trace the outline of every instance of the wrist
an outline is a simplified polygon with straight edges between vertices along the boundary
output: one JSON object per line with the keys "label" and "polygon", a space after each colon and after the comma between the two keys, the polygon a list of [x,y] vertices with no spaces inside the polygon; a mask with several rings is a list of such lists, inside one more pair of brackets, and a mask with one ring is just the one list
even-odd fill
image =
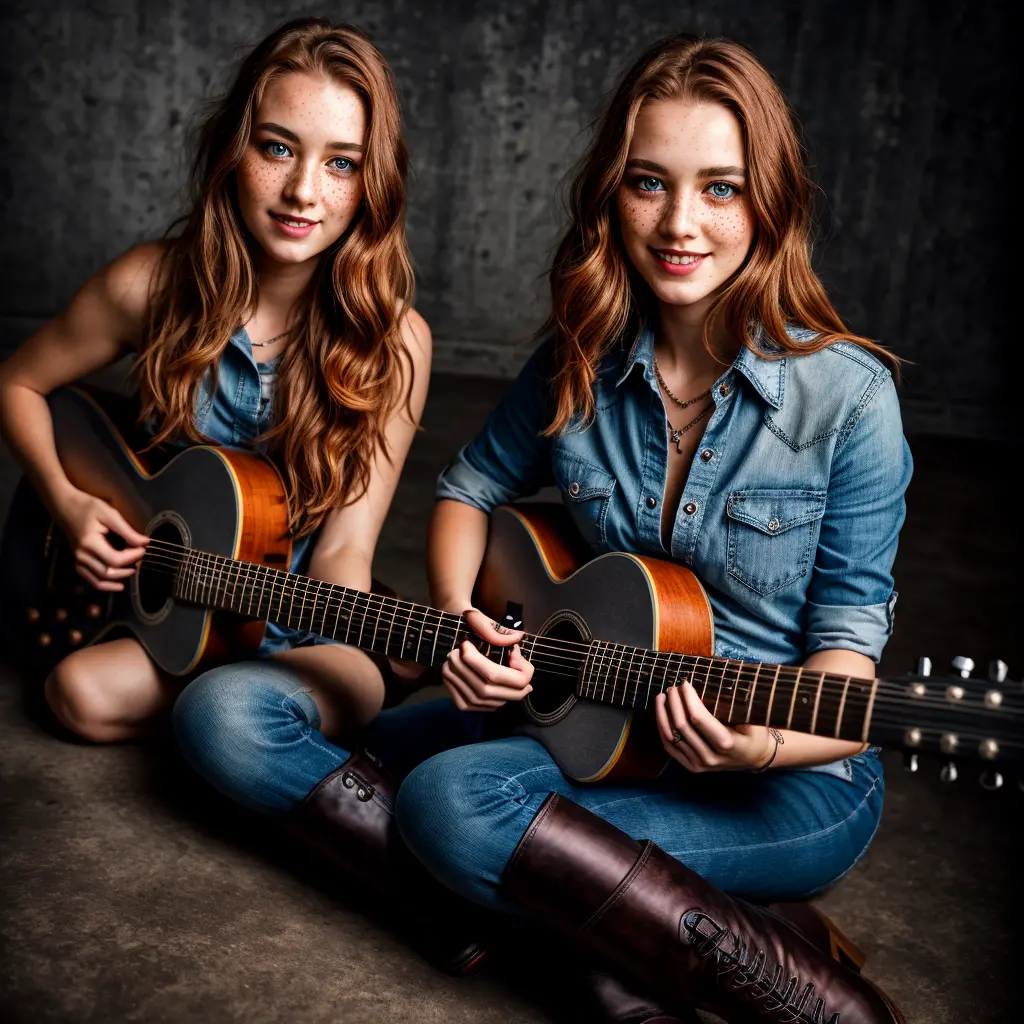
{"label": "wrist", "polygon": [[41,480],[36,483],[37,493],[53,518],[62,529],[66,526],[67,518],[65,511],[72,502],[81,497],[84,493],[65,477],[60,480]]}
{"label": "wrist", "polygon": [[776,761],[780,747],[785,743],[784,737],[777,729],[769,728],[767,732],[769,745],[767,755],[754,770],[757,773],[767,771],[773,764]]}

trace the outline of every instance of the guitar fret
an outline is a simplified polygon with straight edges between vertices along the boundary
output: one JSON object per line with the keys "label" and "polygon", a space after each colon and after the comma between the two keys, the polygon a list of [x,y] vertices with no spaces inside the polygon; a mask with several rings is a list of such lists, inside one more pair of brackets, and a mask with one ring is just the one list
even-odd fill
{"label": "guitar fret", "polygon": [[[384,648],[383,653],[386,655],[390,654],[390,646],[392,634],[395,626],[397,608],[397,604],[391,611],[390,616],[390,623],[384,643]],[[378,622],[380,617],[378,613]],[[401,649],[398,654],[401,655]]]}
{"label": "guitar fret", "polygon": [[870,693],[867,708],[864,717],[861,738],[861,742],[868,742],[868,734],[872,717],[875,699],[878,687],[878,681],[876,679],[871,681]]}
{"label": "guitar fret", "polygon": [[588,646],[580,674],[578,691],[581,696],[586,696],[587,680],[589,675],[591,662],[595,652],[596,642],[592,642]]}
{"label": "guitar fret", "polygon": [[787,722],[786,729],[792,729],[792,723],[800,681],[802,667],[797,669],[797,674],[794,680],[794,685],[787,717]]}
{"label": "guitar fret", "polygon": [[769,726],[772,722],[772,712],[778,679],[781,669],[781,665],[776,665],[771,688],[764,725]]}
{"label": "guitar fret", "polygon": [[[747,701],[747,712],[745,718],[745,722],[749,724],[756,697],[756,693],[760,672],[763,667],[763,663],[758,663],[753,681],[752,681]],[[732,715],[730,711],[730,720],[732,719]]]}
{"label": "guitar fret", "polygon": [[819,681],[817,686],[813,710],[810,727],[810,733],[815,734],[819,709],[822,694],[822,690],[825,680],[825,673],[821,673],[819,677]]}
{"label": "guitar fret", "polygon": [[246,607],[246,615],[251,617],[253,608],[253,599],[255,595],[254,576],[251,563],[247,563],[245,566]]}
{"label": "guitar fret", "polygon": [[605,680],[611,670],[612,648],[612,644],[608,642],[601,642],[603,648],[601,654],[599,669],[593,683],[592,694],[593,699],[597,699],[598,687],[599,682],[603,674]]}
{"label": "guitar fret", "polygon": [[[306,596],[310,597],[309,622],[307,630],[312,632],[317,610],[317,605],[323,584],[322,580],[316,580],[316,584],[315,589],[311,587],[310,583],[306,583],[305,588]],[[305,597],[304,599],[304,611],[305,609]]]}
{"label": "guitar fret", "polygon": [[[401,639],[399,645],[399,657],[405,657],[406,651],[407,638],[410,624],[412,621],[412,616],[410,614],[406,616]],[[398,606],[396,603],[396,614]]]}
{"label": "guitar fret", "polygon": [[841,728],[844,710],[848,692],[852,677],[846,676],[842,694],[840,699],[834,734],[834,738],[840,738]]}
{"label": "guitar fret", "polygon": [[[625,705],[625,700],[629,685],[629,677],[637,651],[637,648],[632,648],[629,661],[629,665],[627,667],[623,687],[622,705]],[[613,702],[616,691],[616,685],[613,684]]]}

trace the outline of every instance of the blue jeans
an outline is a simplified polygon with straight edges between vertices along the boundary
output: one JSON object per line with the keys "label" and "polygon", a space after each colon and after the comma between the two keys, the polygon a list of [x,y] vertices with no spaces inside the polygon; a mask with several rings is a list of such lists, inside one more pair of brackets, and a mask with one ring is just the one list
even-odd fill
{"label": "blue jeans", "polygon": [[[874,752],[851,758],[851,781],[826,773],[789,771],[694,774],[671,769],[656,783],[645,786],[581,785],[564,777],[541,744],[522,736],[481,742],[482,715],[459,712],[448,700],[402,706],[383,713],[358,739],[403,778],[395,806],[397,826],[410,849],[441,882],[482,906],[501,911],[515,910],[500,893],[500,876],[519,840],[549,792],[560,792],[637,839],[649,839],[723,890],[753,900],[794,899],[809,896],[845,874],[867,848],[880,820],[884,785],[880,762]],[[282,816],[298,805],[320,780],[345,762],[350,753],[321,735],[317,707],[297,676],[281,664],[264,660],[238,663],[206,672],[185,689],[174,708],[174,728],[185,758],[218,790],[255,811]]]}

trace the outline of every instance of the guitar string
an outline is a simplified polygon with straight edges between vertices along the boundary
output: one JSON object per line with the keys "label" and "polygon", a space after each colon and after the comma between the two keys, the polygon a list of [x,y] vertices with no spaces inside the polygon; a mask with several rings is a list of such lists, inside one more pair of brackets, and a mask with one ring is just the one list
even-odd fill
{"label": "guitar string", "polygon": [[[617,653],[620,666],[627,654],[642,653],[647,661],[653,659],[655,663],[645,675],[652,677],[645,681],[639,672],[636,680],[631,679],[628,672],[625,679],[619,678],[612,682],[613,692],[613,703],[615,695],[621,686],[623,690],[623,707],[631,689],[634,691],[634,700],[630,702],[630,706],[637,706],[640,697],[645,696],[648,703],[654,686],[653,676],[660,667],[664,674],[671,670],[676,678],[694,674],[691,669],[705,668],[704,694],[706,694],[709,685],[718,690],[717,697],[719,701],[724,698],[735,702],[732,691],[745,683],[750,684],[754,680],[743,680],[743,672],[760,671],[761,663],[737,663],[740,667],[737,672],[737,678],[726,687],[726,692],[722,693],[723,686],[728,668],[722,669],[722,677],[716,680],[710,679],[710,672],[715,667],[712,663],[705,666],[696,665],[691,667],[683,665],[659,664],[659,656],[668,660],[674,657],[699,659],[711,663],[712,659],[697,655],[686,655],[679,652],[657,652],[630,648],[625,645],[610,645],[613,660]],[[443,618],[456,619],[460,622],[464,621],[453,613],[442,612],[427,606],[417,606],[410,602],[400,602],[394,598],[388,598],[384,595],[371,595],[358,591],[349,591],[353,596],[353,604],[349,610],[358,612],[359,597],[362,597],[366,602],[365,614],[372,611],[374,598],[377,602],[378,621],[374,628],[374,638],[379,630],[379,622],[387,601],[395,602],[395,613],[399,610],[401,604],[420,607],[425,611],[442,617],[439,627],[444,625]],[[1001,717],[1015,716],[1024,712],[1011,707],[991,708],[982,709],[964,705],[950,703],[946,700],[924,697],[913,698],[911,707],[924,710],[930,708],[944,711],[984,713],[989,710]],[[877,708],[881,697],[883,704],[897,705],[905,712],[907,705],[906,687],[883,680],[877,680],[875,704]],[[199,563],[202,559],[223,558],[223,556],[213,556],[177,545],[173,545],[168,542],[161,542],[168,547],[187,551],[185,558],[161,559],[165,568],[176,571],[184,567],[187,559],[193,556],[194,569],[204,569]],[[825,687],[837,688],[845,678],[832,673],[821,673],[822,676],[834,676],[831,680],[825,678],[821,679],[822,693],[817,697],[818,711],[817,717],[827,720],[827,714],[822,716],[823,704],[826,708],[831,695],[826,691]],[[574,666],[570,672],[556,673],[568,677],[577,678],[579,669],[584,667],[574,659],[561,657],[562,663]],[[345,607],[344,601],[335,597],[324,602],[324,621],[331,610],[335,608],[339,610]],[[267,572],[279,573],[287,578],[288,574],[254,563],[236,562],[237,565]],[[401,625],[407,626],[412,620],[411,615],[407,614],[402,621],[395,615],[390,616],[392,621],[391,628]],[[545,649],[549,652],[559,650],[555,644],[538,642],[534,646],[531,657],[538,648]],[[800,666],[779,666],[780,670],[790,673],[800,673]],[[207,577],[197,582],[201,585],[214,586],[220,581]],[[877,713],[872,716],[873,723],[881,724],[882,716]],[[243,587],[247,584],[253,584],[253,591],[259,581],[252,579],[243,581]],[[262,581],[260,601],[256,603],[258,607],[265,593],[266,582]],[[658,690],[662,693],[668,680],[663,678]],[[886,699],[891,694],[897,694],[900,699],[896,701]],[[315,605],[311,618],[311,625],[318,609]],[[862,685],[871,686],[871,680],[861,680]],[[589,653],[591,648],[589,644],[582,649]],[[584,685],[595,685],[600,681],[596,679],[592,682]],[[579,643],[567,642],[572,646],[581,647]],[[255,594],[249,593],[250,605]],[[899,722],[904,721],[905,715],[900,714]],[[642,692],[646,681],[647,695]],[[456,626],[454,640],[460,631]],[[554,659],[548,654],[547,659],[558,660],[557,655]],[[323,581],[318,581],[318,591]],[[745,698],[740,705],[746,706]],[[244,592],[241,596],[243,601],[246,596]],[[273,580],[270,586],[273,592]],[[797,682],[797,680],[788,680],[788,682]],[[447,628],[452,630],[452,623]],[[301,597],[300,602],[305,603]],[[813,681],[808,679],[808,683]]]}
{"label": "guitar string", "polygon": [[[637,653],[648,658],[652,657],[655,662],[648,674],[650,678],[645,680],[639,670],[636,680],[630,679],[628,671],[625,679],[616,678],[612,681],[612,698],[609,703],[618,703],[615,698],[620,686],[622,690],[622,706],[626,706],[626,701],[632,689],[634,698],[629,702],[629,707],[639,707],[640,697],[644,697],[644,708],[648,706],[655,684],[653,678],[658,668],[662,669],[663,677],[657,692],[663,692],[668,683],[667,676],[668,671],[672,671],[676,679],[693,674],[693,670],[703,668],[705,676],[703,691],[705,695],[709,685],[714,689],[717,683],[716,704],[725,696],[734,707],[736,694],[743,688],[745,696],[741,698],[741,708],[746,705],[748,699],[752,701],[756,690],[756,679],[763,665],[759,663],[737,662],[737,678],[726,686],[726,694],[722,692],[726,679],[729,659],[713,659],[695,655],[686,655],[679,652],[657,652],[599,641],[605,644],[612,657],[617,653],[620,666],[628,653],[631,662]],[[882,690],[887,681],[878,681],[871,720],[871,724],[877,727],[888,725],[897,728],[905,727],[907,703],[905,687],[897,687],[899,699],[890,698]],[[185,567],[203,575],[190,578],[188,582],[192,584],[211,588],[216,586],[222,581],[214,577],[218,571],[214,568],[214,575],[209,574],[212,564],[203,564],[213,558],[220,558],[224,556],[211,556],[206,553],[190,550],[186,557],[159,557],[158,563],[163,571],[170,571],[176,574]],[[455,619],[459,624],[463,621],[461,617],[422,605],[417,606],[409,602],[401,602],[394,598],[388,598],[384,595],[373,595],[365,592],[351,590],[353,605],[348,609],[353,612],[359,612],[358,603],[361,598],[366,602],[365,615],[371,611],[373,599],[378,599],[378,617],[374,625],[373,638],[379,631],[381,614],[387,600],[395,603],[395,613],[403,604],[413,607],[422,607],[425,612],[440,616],[439,626],[443,624],[443,618]],[[918,698],[913,701],[913,709],[927,710],[929,706],[948,715],[950,711],[981,713],[991,709],[979,709],[963,705],[952,705],[945,701],[928,701],[924,698]],[[828,706],[829,700],[835,698],[834,692],[830,694],[822,688],[822,692],[816,694],[817,711],[814,718],[829,721]],[[580,670],[583,666],[578,660],[562,658],[563,662],[577,666],[571,672],[550,673],[578,680]],[[988,734],[966,731],[959,729],[958,736],[961,741],[984,740],[989,738]],[[664,657],[667,663],[673,656],[678,659],[690,658],[696,663],[690,667],[680,664],[658,664],[659,657]],[[237,562],[240,567],[249,567],[279,574],[285,578],[291,575],[253,563]],[[823,677],[833,675],[832,681],[822,677],[819,684],[827,684],[834,689],[844,677],[836,677],[835,674],[821,673]],[[724,662],[721,676],[716,680],[711,680],[711,671],[716,668],[714,661]],[[243,588],[241,598],[249,597],[251,603],[255,593],[244,594],[244,586],[252,583],[254,592],[257,579],[242,580]],[[1016,709],[1004,707],[996,710],[996,714],[1004,718],[1016,714]],[[800,666],[772,666],[780,671],[799,672]],[[1020,746],[1019,742],[1011,739],[1003,741],[1003,746],[1014,749]],[[266,579],[260,587],[260,598],[257,604],[258,608],[265,594]],[[895,718],[890,714],[884,714],[886,706],[901,713]],[[595,679],[592,683],[584,683],[584,691],[592,686],[596,690],[599,680]],[[754,679],[744,681],[743,673],[755,672]],[[336,599],[335,603],[339,610],[345,606],[343,601]],[[314,610],[311,614],[311,623],[315,619],[316,595],[314,595]],[[397,616],[393,615],[391,629],[398,625]],[[460,631],[456,625],[453,632],[453,639],[456,639]],[[412,619],[410,614],[405,617],[406,627]],[[316,581],[318,593],[324,581]],[[870,686],[870,681],[860,681],[865,685]],[[922,752],[928,752],[927,747],[922,747]],[[273,580],[271,580],[271,589],[273,595]],[[835,710],[838,715],[839,707],[838,703]],[[643,693],[645,681],[647,692]],[[607,679],[601,689],[607,686]],[[322,621],[326,622],[326,612]],[[798,683],[798,679],[789,681]],[[795,692],[790,698],[795,699]],[[148,557],[156,559],[156,555]],[[807,697],[802,700],[806,704]],[[748,690],[744,684],[749,684]],[[701,661],[707,663],[702,666]],[[846,680],[847,687],[850,680]],[[448,628],[453,629],[450,623]]]}
{"label": "guitar string", "polygon": [[[420,605],[410,602],[401,602],[394,598],[389,598],[384,595],[373,595],[354,590],[348,592],[353,595],[351,611],[359,611],[358,604],[361,596],[366,602],[365,612],[370,613],[376,600],[377,606],[378,620],[383,613],[388,600],[395,603],[394,612],[398,612],[402,604],[408,605],[411,611],[422,607],[424,612],[430,613],[440,616],[441,620],[436,624],[440,627],[444,625],[443,620],[445,616],[450,620],[455,618],[460,625],[463,621],[460,615],[456,617],[455,613],[443,612],[424,605]],[[653,656],[655,663],[651,668],[652,675],[659,667],[665,670],[674,670],[678,676],[686,675],[688,666],[682,665],[661,665],[657,663],[659,657],[670,659],[674,656],[679,657],[687,657],[706,660],[711,663],[712,659],[697,655],[686,655],[679,652],[657,652],[631,648],[626,645],[614,645],[609,645],[612,649],[612,656],[618,653],[620,664],[628,653],[634,655],[641,652],[648,660]],[[549,651],[557,651],[560,646],[576,647],[579,654],[591,653],[591,644],[584,645],[574,642],[560,641],[556,644],[539,642],[544,638],[537,637],[537,642],[534,646],[534,650],[545,648]],[[331,610],[339,610],[345,607],[345,602],[337,596],[324,602],[324,609],[326,614],[322,614],[324,622]],[[906,696],[906,684],[897,684],[882,680],[878,680],[876,690],[885,687],[890,688],[891,692],[897,692],[902,696]],[[743,671],[760,670],[761,664],[752,662],[744,663],[737,663],[740,667],[736,683],[743,683],[742,675]],[[827,678],[820,679],[822,683],[832,686],[838,686],[846,678],[833,673],[821,673],[822,677],[833,676],[831,680]],[[240,596],[243,602],[248,595],[250,606],[255,595],[257,580],[245,580],[241,581],[243,586],[253,583],[253,592],[247,595],[243,592]],[[406,614],[403,620],[399,620],[396,614],[390,616],[392,623],[392,628],[401,624],[407,625],[412,621],[411,614]],[[575,675],[580,666],[574,658],[562,656],[561,660],[564,664],[573,666],[573,671],[568,674]],[[959,708],[970,710],[944,700],[938,700],[934,706],[953,709]],[[800,674],[801,666],[779,666],[780,670],[790,674],[795,673]],[[922,707],[928,699],[927,697],[917,697],[913,702],[915,707]],[[201,584],[208,586],[214,586],[218,581],[206,577]],[[251,565],[255,569],[266,570],[266,567],[251,563],[236,563],[241,566]],[[168,567],[172,567],[176,570],[182,567],[182,563],[177,561],[167,563]],[[266,581],[262,581],[260,600],[257,605],[261,604],[266,588]],[[624,684],[627,688],[634,685],[627,674]],[[858,680],[863,686],[870,686],[872,681],[868,680]],[[315,616],[318,608],[314,608],[311,614],[311,626]],[[713,663],[703,667],[708,671],[714,668]],[[323,581],[318,581],[318,591],[323,584]],[[299,598],[300,602],[304,604],[304,598],[307,594]],[[274,586],[274,581],[270,580],[272,593]],[[270,569],[270,572],[281,573],[279,570]],[[696,665],[691,667],[699,670],[702,666]],[[718,683],[724,683],[724,672],[727,668],[723,672],[723,677]],[[460,630],[455,626],[456,637]],[[448,629],[451,630],[453,624],[449,622]],[[528,642],[532,638],[528,636],[524,642]],[[642,681],[638,679],[637,685],[641,685]],[[202,553],[198,553],[204,557],[210,557]],[[705,681],[705,690],[707,684],[710,679]],[[1015,709],[1004,709],[1012,712]],[[557,654],[553,660],[558,660]],[[284,575],[297,575],[280,573]],[[806,682],[812,682],[809,678]],[[291,600],[290,605],[295,602]],[[720,661],[724,659],[713,659]],[[201,568],[199,565],[194,568]],[[304,577],[297,577],[304,580]],[[221,556],[211,556],[220,558]],[[313,600],[317,600],[316,595]],[[798,680],[788,680],[794,682]]]}

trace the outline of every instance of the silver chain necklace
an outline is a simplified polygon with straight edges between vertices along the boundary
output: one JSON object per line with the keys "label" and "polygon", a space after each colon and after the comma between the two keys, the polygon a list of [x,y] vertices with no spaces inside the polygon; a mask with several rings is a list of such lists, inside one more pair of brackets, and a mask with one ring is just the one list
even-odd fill
{"label": "silver chain necklace", "polygon": [[290,326],[289,328],[277,335],[269,339],[259,342],[250,341],[252,348],[260,348],[269,346],[288,335],[294,329]]}
{"label": "silver chain necklace", "polygon": [[[675,444],[677,453],[682,455],[681,438],[713,409],[714,403],[712,402],[704,408],[691,420],[683,426],[679,428],[674,427],[666,415],[666,420],[669,432],[669,443]],[[679,407],[685,409],[703,400],[711,397],[711,388],[689,400],[683,401],[676,397],[667,386],[662,376],[655,359],[654,365],[655,373],[660,387],[671,400]]]}

